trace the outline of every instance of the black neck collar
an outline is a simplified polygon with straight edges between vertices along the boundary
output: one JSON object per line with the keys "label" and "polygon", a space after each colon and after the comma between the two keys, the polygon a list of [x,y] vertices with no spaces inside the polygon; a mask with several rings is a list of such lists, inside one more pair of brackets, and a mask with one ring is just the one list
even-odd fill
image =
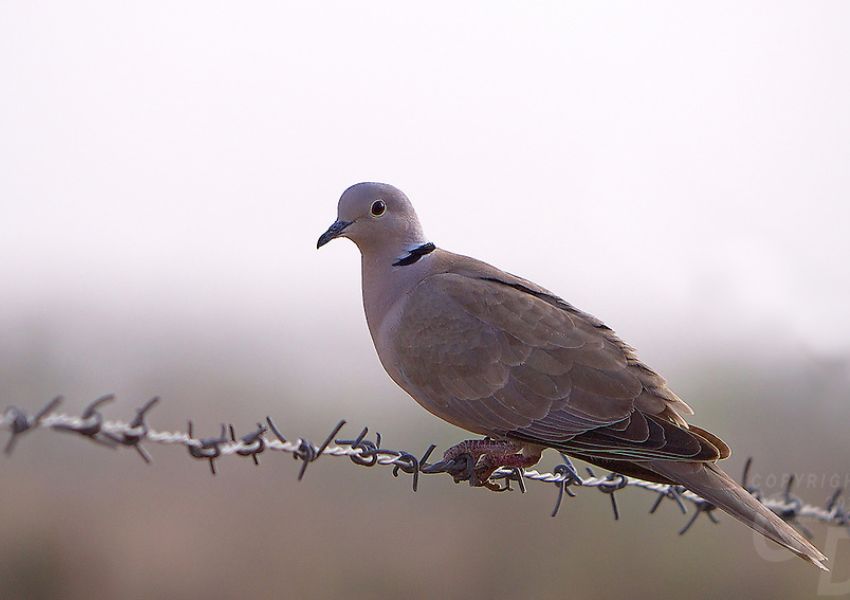
{"label": "black neck collar", "polygon": [[407,266],[416,263],[419,259],[435,250],[436,246],[432,243],[428,242],[409,250],[407,255],[398,259],[397,261],[393,263],[393,266]]}

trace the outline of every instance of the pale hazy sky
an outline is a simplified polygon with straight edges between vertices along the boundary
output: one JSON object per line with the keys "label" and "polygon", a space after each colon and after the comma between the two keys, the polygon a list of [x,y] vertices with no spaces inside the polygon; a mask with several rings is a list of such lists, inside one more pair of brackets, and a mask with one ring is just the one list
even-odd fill
{"label": "pale hazy sky", "polygon": [[6,330],[37,325],[83,341],[92,322],[139,345],[151,331],[173,327],[208,332],[211,345],[240,335],[285,338],[309,356],[344,361],[353,351],[376,370],[360,305],[356,248],[342,241],[316,253],[314,241],[335,217],[337,197],[352,182],[377,179],[399,185],[413,199],[432,241],[537,281],[616,327],[632,344],[656,354],[690,352],[702,341],[757,346],[767,339],[825,354],[850,353],[850,108],[850,2],[587,3],[557,2],[404,3],[392,2],[40,2],[0,1],[0,322]]}

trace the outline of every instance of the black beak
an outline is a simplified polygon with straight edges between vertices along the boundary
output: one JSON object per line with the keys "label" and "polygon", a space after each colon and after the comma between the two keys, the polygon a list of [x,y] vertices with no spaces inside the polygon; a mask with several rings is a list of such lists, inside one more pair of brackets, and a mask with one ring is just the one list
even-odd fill
{"label": "black beak", "polygon": [[332,240],[340,236],[345,229],[353,222],[338,220],[330,226],[330,228],[323,234],[319,237],[317,244],[317,249],[320,248]]}

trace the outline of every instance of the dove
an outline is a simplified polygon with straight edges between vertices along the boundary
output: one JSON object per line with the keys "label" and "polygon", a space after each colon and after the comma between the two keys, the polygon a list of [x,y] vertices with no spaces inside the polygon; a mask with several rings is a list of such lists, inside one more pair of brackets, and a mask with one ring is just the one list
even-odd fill
{"label": "dove", "polygon": [[669,388],[665,379],[637,358],[636,352],[599,319],[580,310],[541,286],[475,259],[438,248],[425,235],[412,204],[405,194],[389,184],[367,182],[350,186],[339,199],[337,219],[317,242],[318,249],[339,236],[353,241],[361,252],[362,297],[368,326],[380,362],[392,380],[431,414],[483,438],[467,440],[446,451],[445,460],[468,454],[474,465],[471,484],[490,487],[489,476],[500,467],[528,468],[538,462],[547,448],[624,475],[659,483],[684,486],[756,531],[824,570],[826,557],[799,533],[762,504],[716,465],[731,454],[729,446],[715,435],[687,421],[694,411]]}

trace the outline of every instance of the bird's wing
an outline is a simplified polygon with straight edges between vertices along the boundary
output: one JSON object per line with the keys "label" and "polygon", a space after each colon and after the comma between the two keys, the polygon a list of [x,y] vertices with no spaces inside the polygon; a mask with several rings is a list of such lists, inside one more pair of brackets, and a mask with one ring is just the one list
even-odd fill
{"label": "bird's wing", "polygon": [[424,279],[409,295],[394,337],[394,354],[404,388],[431,412],[455,424],[478,433],[511,437],[592,456],[631,460],[657,458],[699,460],[714,460],[728,453],[728,448],[718,439],[695,428],[689,430],[681,414],[692,411],[668,389],[663,378],[638,361],[631,349],[600,321],[529,282],[500,272],[475,273],[440,272]]}

